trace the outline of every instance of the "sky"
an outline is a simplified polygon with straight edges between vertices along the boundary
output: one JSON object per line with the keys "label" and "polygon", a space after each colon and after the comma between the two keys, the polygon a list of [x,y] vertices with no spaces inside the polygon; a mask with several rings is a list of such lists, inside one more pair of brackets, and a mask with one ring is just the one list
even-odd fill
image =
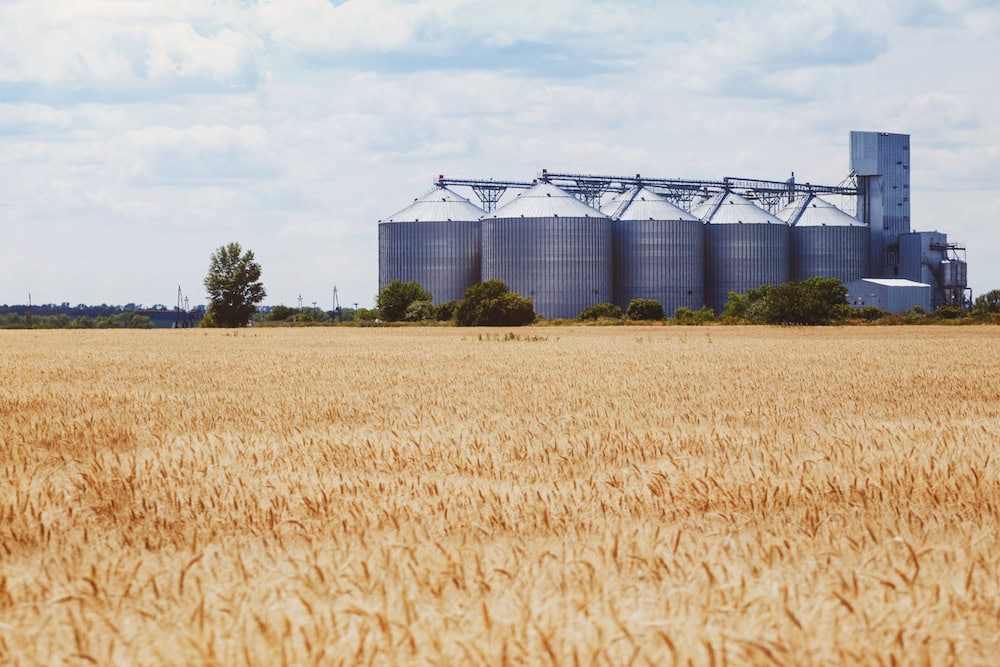
{"label": "sky", "polygon": [[334,285],[342,305],[372,305],[377,291],[377,223],[429,190],[437,176],[531,180],[540,170],[711,179],[742,177],[838,184],[847,176],[851,129],[911,134],[911,213],[913,230],[940,230],[968,248],[969,283],[976,294],[1000,287],[1000,39],[1000,4],[994,0],[683,1],[679,0],[346,0],[0,0],[0,304],[43,303],[176,304],[178,285],[193,304],[207,301],[203,282],[212,251],[233,240],[255,253],[268,294],[264,304],[332,306]]}

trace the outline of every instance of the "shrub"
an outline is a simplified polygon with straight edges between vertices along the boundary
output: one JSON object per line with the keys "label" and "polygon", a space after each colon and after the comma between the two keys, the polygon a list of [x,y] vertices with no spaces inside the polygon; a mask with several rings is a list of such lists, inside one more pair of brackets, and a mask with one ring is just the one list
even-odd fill
{"label": "shrub", "polygon": [[266,318],[267,321],[275,322],[288,321],[294,321],[297,316],[298,312],[296,309],[283,305],[278,305],[272,307]]}
{"label": "shrub", "polygon": [[531,324],[535,318],[532,301],[510,291],[501,280],[488,280],[469,287],[455,310],[456,323],[460,326],[517,326]]}
{"label": "shrub", "polygon": [[941,319],[958,319],[966,317],[968,314],[964,309],[958,306],[950,305],[939,306],[933,313],[933,317]]}
{"label": "shrub", "polygon": [[432,295],[418,283],[414,281],[403,282],[398,280],[393,280],[384,286],[377,296],[377,306],[383,320],[391,322],[400,321],[406,318],[407,310],[411,304],[417,301],[432,301]]}
{"label": "shrub", "polygon": [[407,308],[404,317],[406,321],[414,322],[435,319],[436,315],[436,309],[430,300],[418,300],[412,302]]}
{"label": "shrub", "polygon": [[664,313],[662,305],[657,300],[637,298],[632,300],[627,308],[626,317],[631,320],[641,320],[658,321],[664,319]]}
{"label": "shrub", "polygon": [[855,319],[867,321],[876,321],[888,317],[890,313],[875,306],[865,306],[859,309],[854,309],[850,316],[851,319]]}
{"label": "shrub", "polygon": [[675,310],[673,318],[677,323],[687,325],[698,325],[714,321],[715,317],[714,311],[709,306],[704,306],[696,311],[686,307],[680,307]]}
{"label": "shrub", "polygon": [[846,298],[847,289],[838,279],[813,277],[802,281],[790,281],[780,285],[763,285],[744,294],[731,293],[723,312],[724,317],[740,319],[754,323],[816,325],[827,324],[844,319],[852,313]]}
{"label": "shrub", "polygon": [[605,319],[621,319],[623,315],[621,308],[613,303],[600,303],[583,309],[578,315],[576,319],[581,321]]}
{"label": "shrub", "polygon": [[440,304],[436,307],[435,320],[443,322],[452,320],[454,317],[456,308],[459,302],[457,301],[448,301]]}

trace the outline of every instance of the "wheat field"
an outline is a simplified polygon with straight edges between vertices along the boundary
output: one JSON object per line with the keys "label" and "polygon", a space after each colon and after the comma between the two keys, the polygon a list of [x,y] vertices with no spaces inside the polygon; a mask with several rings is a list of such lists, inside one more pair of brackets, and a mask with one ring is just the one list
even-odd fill
{"label": "wheat field", "polygon": [[0,332],[0,664],[378,665],[995,664],[1000,658],[1000,484],[994,447],[1000,439],[1000,331],[992,327],[864,327],[805,329],[752,327],[548,327],[512,331],[445,328]]}

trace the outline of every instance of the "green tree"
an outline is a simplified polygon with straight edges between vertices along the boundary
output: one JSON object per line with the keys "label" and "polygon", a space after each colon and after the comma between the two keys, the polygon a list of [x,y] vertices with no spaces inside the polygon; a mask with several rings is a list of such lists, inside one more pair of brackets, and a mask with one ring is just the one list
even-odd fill
{"label": "green tree", "polygon": [[283,305],[278,305],[272,307],[266,318],[267,321],[275,322],[290,321],[294,321],[294,319],[298,313],[297,309]]}
{"label": "green tree", "polygon": [[416,281],[407,281],[393,280],[382,288],[376,298],[376,305],[381,314],[383,320],[391,322],[405,320],[407,310],[414,301],[432,301],[432,295]]}
{"label": "green tree", "polygon": [[457,306],[459,302],[457,301],[448,301],[440,304],[436,307],[435,318],[436,319],[441,322],[453,320]]}
{"label": "green tree", "polygon": [[621,308],[613,303],[600,303],[583,309],[577,316],[577,320],[581,321],[605,319],[621,319],[623,315]]}
{"label": "green tree", "polygon": [[260,280],[261,267],[254,259],[254,253],[250,250],[244,252],[239,243],[233,242],[217,249],[211,256],[209,270],[204,282],[209,297],[208,316],[209,324],[204,326],[242,327],[247,325],[256,311],[256,307],[266,296],[265,288]]}
{"label": "green tree", "polygon": [[816,325],[827,324],[844,319],[852,313],[846,298],[847,289],[838,279],[814,277],[801,281],[791,281],[777,286],[767,285],[748,290],[746,294],[731,293],[723,312],[723,317],[740,319],[754,323]]}
{"label": "green tree", "polygon": [[128,311],[125,311],[117,314],[101,317],[97,317],[94,321],[94,327],[99,328],[153,328],[153,321],[147,316]]}
{"label": "green tree", "polygon": [[658,300],[638,298],[630,302],[626,312],[626,317],[631,320],[641,320],[658,321],[664,319],[664,311],[662,305]]}
{"label": "green tree", "polygon": [[488,280],[469,287],[455,310],[456,323],[460,326],[519,326],[533,323],[535,318],[532,301],[510,291],[506,284],[499,280]]}
{"label": "green tree", "polygon": [[327,322],[331,319],[328,314],[320,308],[316,307],[306,307],[301,310],[298,317],[299,321],[323,323]]}
{"label": "green tree", "polygon": [[875,306],[868,305],[855,310],[848,316],[852,319],[867,321],[876,321],[890,316],[890,313]]}
{"label": "green tree", "polygon": [[965,318],[968,314],[964,309],[959,306],[951,305],[943,305],[934,310],[933,317],[940,319],[960,319]]}
{"label": "green tree", "polygon": [[977,314],[994,313],[1000,313],[1000,290],[992,290],[977,297],[974,302],[974,310]]}
{"label": "green tree", "polygon": [[676,309],[672,318],[678,323],[686,325],[699,325],[705,323],[715,321],[715,313],[710,307],[704,306],[698,310],[694,310],[683,306]]}
{"label": "green tree", "polygon": [[431,301],[427,300],[418,300],[412,302],[407,308],[405,313],[404,320],[412,322],[416,322],[435,319],[437,310]]}

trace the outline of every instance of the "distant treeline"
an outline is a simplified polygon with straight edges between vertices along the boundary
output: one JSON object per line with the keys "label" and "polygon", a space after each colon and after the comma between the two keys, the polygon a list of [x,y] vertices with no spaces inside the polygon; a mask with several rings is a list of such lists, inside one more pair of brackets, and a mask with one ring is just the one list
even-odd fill
{"label": "distant treeline", "polygon": [[[84,316],[92,318],[101,317],[106,317],[126,312],[133,312],[144,310],[143,306],[132,303],[121,305],[110,305],[106,304],[94,305],[80,304],[72,307],[67,301],[61,304],[31,304],[30,309],[33,316],[67,315],[71,317],[77,317]],[[15,314],[24,316],[28,312],[29,306],[25,304],[15,305],[6,305],[0,305],[0,315]],[[150,308],[156,310],[165,310],[166,306],[158,304]]]}
{"label": "distant treeline", "polygon": [[68,302],[63,304],[0,305],[0,328],[145,328],[179,326],[196,326],[204,313],[204,306],[198,306],[189,313],[179,313],[159,303],[150,308],[131,303],[123,305],[92,305],[80,304],[72,307]]}
{"label": "distant treeline", "polygon": [[8,328],[56,329],[71,328],[89,329],[96,328],[153,328],[154,324],[150,318],[144,315],[132,312],[124,312],[113,315],[92,318],[87,316],[71,317],[65,314],[35,316],[33,312],[30,316],[11,313],[0,315],[0,328]]}

